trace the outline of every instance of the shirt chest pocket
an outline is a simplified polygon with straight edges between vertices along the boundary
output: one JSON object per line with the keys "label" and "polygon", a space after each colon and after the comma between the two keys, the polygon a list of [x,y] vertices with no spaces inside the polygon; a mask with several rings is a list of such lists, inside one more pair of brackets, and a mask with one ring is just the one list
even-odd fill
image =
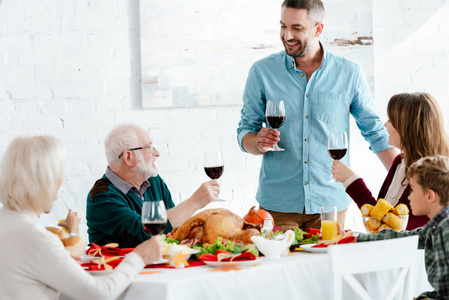
{"label": "shirt chest pocket", "polygon": [[344,98],[342,94],[324,93],[317,93],[312,99],[312,116],[317,119],[328,124],[334,124],[338,121],[342,121],[345,117],[343,117],[349,114],[349,110],[346,106],[344,102]]}

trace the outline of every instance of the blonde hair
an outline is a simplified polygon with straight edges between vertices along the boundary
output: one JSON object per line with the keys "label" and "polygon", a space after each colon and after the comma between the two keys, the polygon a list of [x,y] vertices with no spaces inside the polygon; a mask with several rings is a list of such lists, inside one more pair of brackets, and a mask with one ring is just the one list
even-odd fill
{"label": "blonde hair", "polygon": [[396,129],[400,137],[400,146],[403,153],[406,173],[410,165],[422,157],[440,155],[449,156],[449,140],[444,127],[444,123],[441,111],[439,106],[435,99],[428,93],[405,93],[393,95],[388,104],[387,112],[391,125]]}
{"label": "blonde hair", "polygon": [[449,158],[444,156],[436,156],[432,157],[425,157],[420,159],[411,165],[408,170],[407,175],[408,178],[415,177],[417,183],[422,187],[423,191],[431,190],[438,194],[442,205],[447,206],[449,202]]}
{"label": "blonde hair", "polygon": [[65,148],[61,141],[54,137],[50,136],[33,136],[31,137],[17,137],[10,143],[2,159],[0,170],[0,200],[7,208],[18,211],[36,211],[43,212],[45,208],[52,204],[58,191],[60,181],[64,173],[64,166],[67,155]]}

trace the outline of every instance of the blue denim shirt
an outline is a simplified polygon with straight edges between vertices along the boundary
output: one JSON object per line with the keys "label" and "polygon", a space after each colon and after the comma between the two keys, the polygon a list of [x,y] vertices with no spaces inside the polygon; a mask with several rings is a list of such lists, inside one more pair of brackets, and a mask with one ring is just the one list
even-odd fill
{"label": "blue denim shirt", "polygon": [[[284,100],[286,115],[285,123],[280,128],[280,141],[278,145],[286,150],[282,152],[268,152],[264,154],[259,177],[259,184],[256,200],[266,209],[282,212],[294,212],[301,213],[305,210],[307,214],[319,213],[321,205],[336,205],[339,211],[347,208],[351,202],[341,183],[330,183],[332,159],[327,150],[329,130],[347,131],[349,139],[349,129],[350,113],[354,117],[363,136],[370,145],[370,149],[375,153],[391,148],[387,143],[388,134],[379,117],[366,80],[359,65],[345,58],[323,49],[324,53],[321,65],[313,74],[308,82],[304,72],[296,68],[295,60],[283,51],[257,61],[250,69],[245,88],[237,138],[243,152],[242,139],[246,134],[259,132],[265,119],[266,100]],[[349,165],[349,154],[341,160]]]}

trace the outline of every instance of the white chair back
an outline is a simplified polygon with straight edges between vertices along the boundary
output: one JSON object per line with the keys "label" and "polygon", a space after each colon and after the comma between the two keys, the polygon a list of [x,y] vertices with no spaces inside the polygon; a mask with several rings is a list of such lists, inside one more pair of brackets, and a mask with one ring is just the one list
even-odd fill
{"label": "white chair back", "polygon": [[332,266],[333,280],[333,298],[336,300],[341,300],[343,293],[342,287],[344,279],[349,286],[357,292],[361,299],[372,299],[369,292],[360,283],[354,275],[393,269],[399,270],[399,274],[394,282],[392,282],[390,287],[386,286],[384,291],[380,291],[385,295],[379,299],[390,300],[403,288],[403,299],[412,299],[411,290],[412,268],[416,260],[417,253],[418,235],[406,237],[386,240],[330,246],[328,250]]}

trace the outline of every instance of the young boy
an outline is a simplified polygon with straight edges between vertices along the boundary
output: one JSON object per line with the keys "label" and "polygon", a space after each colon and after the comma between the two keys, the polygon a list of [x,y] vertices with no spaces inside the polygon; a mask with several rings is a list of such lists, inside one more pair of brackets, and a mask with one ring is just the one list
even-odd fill
{"label": "young boy", "polygon": [[449,189],[449,158],[442,156],[437,156],[433,157],[424,157],[414,163],[408,168],[407,175],[410,181],[411,192],[408,198],[414,215],[427,215],[430,220],[425,226],[411,231],[396,232],[391,230],[383,231],[378,234],[369,235],[367,234],[360,234],[356,241],[361,242],[367,241],[388,239],[413,235],[419,235],[418,248],[425,249],[425,264],[429,282],[434,287],[435,291],[427,292],[422,293],[417,299],[445,299],[449,298]]}

